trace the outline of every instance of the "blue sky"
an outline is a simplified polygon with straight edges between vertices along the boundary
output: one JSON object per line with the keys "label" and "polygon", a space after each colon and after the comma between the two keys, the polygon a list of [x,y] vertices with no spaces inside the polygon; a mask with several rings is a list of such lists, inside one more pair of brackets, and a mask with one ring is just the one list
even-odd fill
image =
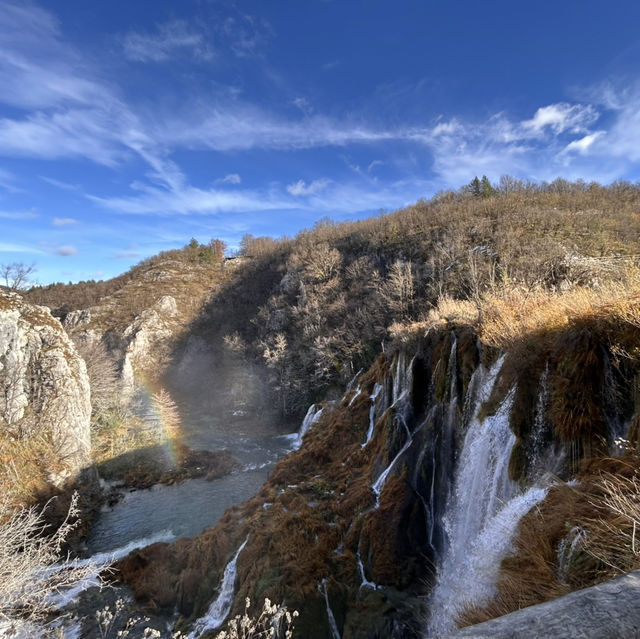
{"label": "blue sky", "polygon": [[503,173],[538,181],[561,177],[605,182],[640,179],[640,3],[577,1],[506,2],[327,0],[252,1],[198,0],[59,1],[40,4],[0,0],[0,263],[19,261],[36,264],[39,283],[110,277],[158,251],[218,236],[234,248],[244,234],[288,236],[324,217],[346,221],[392,210],[484,174],[496,182]]}

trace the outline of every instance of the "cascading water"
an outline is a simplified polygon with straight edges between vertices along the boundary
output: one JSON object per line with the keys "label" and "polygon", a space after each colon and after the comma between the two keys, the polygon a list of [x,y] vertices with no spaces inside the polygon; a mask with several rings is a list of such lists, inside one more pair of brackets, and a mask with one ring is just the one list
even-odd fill
{"label": "cascading water", "polygon": [[407,430],[407,439],[404,445],[396,455],[391,462],[379,476],[372,486],[372,489],[376,496],[376,508],[379,508],[379,498],[390,473],[397,461],[407,450],[411,445],[413,441],[413,435]]}
{"label": "cascading water", "polygon": [[[447,391],[442,412],[438,403],[434,402],[425,419],[425,424],[433,425],[438,423],[438,417],[441,417],[441,428],[436,429],[440,437],[426,438],[416,462],[412,479],[412,485],[423,506],[425,517],[427,539],[431,552],[430,561],[437,561],[442,545],[442,535],[436,523],[442,519],[442,504],[446,501],[449,493],[455,447],[455,438],[460,424],[460,412],[458,406],[457,377],[457,341],[455,333],[451,333],[453,339],[448,360],[447,379]],[[476,386],[476,371],[470,380],[469,393],[473,393]],[[420,477],[424,467],[430,470],[422,483]]]}
{"label": "cascading water", "polygon": [[[450,497],[443,522],[448,541],[446,552],[438,567],[437,581],[430,599],[431,616],[426,637],[435,637],[454,631],[456,618],[465,607],[471,604],[481,604],[494,595],[501,561],[511,547],[513,536],[522,517],[547,496],[548,486],[536,485],[522,493],[508,475],[508,465],[515,438],[509,427],[509,418],[515,390],[510,391],[494,415],[480,421],[479,414],[484,402],[488,399],[503,362],[503,357],[488,372],[481,367],[474,374],[469,386],[467,406],[475,406],[457,463],[453,492]],[[546,375],[543,375],[534,425],[534,454],[539,460],[543,452],[544,415],[547,399]]]}
{"label": "cascading water", "polygon": [[[398,357],[396,370],[393,376],[392,397],[392,403],[391,407],[394,411],[394,419],[395,423],[401,422],[407,436],[405,443],[389,464],[380,474],[372,486],[372,490],[376,496],[376,508],[379,507],[380,496],[389,475],[396,463],[408,449],[412,445],[414,433],[411,433],[407,425],[407,414],[410,408],[410,401],[412,381],[413,359],[407,366],[405,354],[401,352]],[[370,414],[370,431],[372,428],[372,414]],[[375,407],[375,396],[372,401]]]}
{"label": "cascading water", "polygon": [[378,590],[378,585],[368,580],[366,577],[364,566],[361,557],[360,548],[359,546],[357,551],[356,556],[357,565],[361,581],[360,589],[369,588],[374,590]]}
{"label": "cascading water", "polygon": [[304,436],[309,430],[320,418],[323,411],[323,408],[316,405],[317,404],[312,404],[309,408],[307,412],[300,428],[295,438],[294,445],[295,450],[299,449],[302,444],[302,440]]}
{"label": "cascading water", "polygon": [[375,425],[376,405],[376,400],[381,391],[383,386],[377,383],[374,386],[373,391],[370,397],[371,403],[369,414],[369,427],[367,432],[366,441],[362,445],[363,448],[368,444],[372,437]]}
{"label": "cascading water", "polygon": [[476,410],[467,431],[457,465],[453,492],[450,497],[443,523],[448,539],[448,546],[437,571],[437,582],[430,601],[431,615],[427,636],[437,636],[454,630],[456,616],[463,606],[491,596],[500,560],[510,543],[511,537],[521,517],[545,496],[546,490],[537,488],[531,489],[524,494],[517,494],[517,486],[508,478],[508,464],[515,437],[509,427],[509,416],[514,392],[510,392],[494,415],[481,420],[479,414],[481,406],[488,398],[503,362],[503,357],[487,372],[483,371],[484,380],[480,380],[475,404]]}
{"label": "cascading water", "polygon": [[332,639],[341,639],[340,635],[335,618],[330,606],[326,584],[326,579],[323,579],[321,583],[318,588],[323,595],[325,600],[327,616],[331,633]]}
{"label": "cascading water", "polygon": [[587,536],[587,531],[580,527],[574,526],[564,538],[559,542],[557,550],[557,577],[560,582],[566,583],[568,572],[572,561],[575,556],[576,552]]}
{"label": "cascading water", "polygon": [[189,639],[197,639],[206,631],[215,629],[222,625],[229,614],[233,603],[236,574],[236,567],[237,559],[247,543],[248,539],[242,544],[225,568],[219,594],[217,598],[212,602],[206,614],[195,622],[193,631],[188,635]]}

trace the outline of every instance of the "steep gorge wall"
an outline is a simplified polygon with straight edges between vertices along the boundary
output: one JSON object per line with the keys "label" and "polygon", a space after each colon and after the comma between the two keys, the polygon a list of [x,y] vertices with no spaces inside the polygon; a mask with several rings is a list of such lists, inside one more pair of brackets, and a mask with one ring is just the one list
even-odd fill
{"label": "steep gorge wall", "polygon": [[[14,468],[10,481],[17,482],[23,471],[19,454],[30,450],[30,461],[37,461],[34,457],[41,457],[42,470],[50,482],[58,484],[90,463],[90,419],[91,411],[89,382],[84,361],[78,355],[73,344],[58,321],[51,316],[48,309],[25,303],[19,295],[0,293],[0,423],[3,448]],[[24,477],[26,483],[34,478]]]}

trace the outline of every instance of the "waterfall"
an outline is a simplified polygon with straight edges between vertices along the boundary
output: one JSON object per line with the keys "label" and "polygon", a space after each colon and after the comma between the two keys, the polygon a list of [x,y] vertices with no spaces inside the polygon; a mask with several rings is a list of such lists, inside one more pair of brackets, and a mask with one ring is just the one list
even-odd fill
{"label": "waterfall", "polygon": [[564,538],[559,542],[557,550],[557,577],[560,582],[566,583],[568,572],[576,552],[580,545],[585,539],[587,535],[587,531],[579,526],[574,526]]}
{"label": "waterfall", "polygon": [[348,406],[350,407],[360,395],[361,395],[362,391],[361,387],[358,385],[354,394],[350,400]]}
{"label": "waterfall", "polygon": [[[508,419],[513,397],[511,391],[494,416],[479,420],[479,414],[482,404],[488,399],[504,358],[500,358],[490,370],[479,383],[475,404],[476,410],[467,431],[457,465],[454,487],[447,504],[443,524],[448,540],[448,545],[441,563],[438,567],[436,585],[432,594],[431,605],[432,614],[429,630],[433,633],[443,633],[452,629],[456,608],[456,603],[465,598],[467,590],[472,587],[465,573],[465,566],[477,559],[468,556],[478,552],[485,552],[483,547],[478,541],[489,520],[497,514],[501,505],[514,495],[516,488],[508,477],[508,462],[515,438],[509,428]],[[476,561],[482,561],[481,555]]]}
{"label": "waterfall", "polygon": [[375,424],[376,403],[376,399],[383,387],[379,384],[377,382],[374,386],[373,391],[370,397],[371,403],[369,414],[369,426],[367,434],[366,441],[362,444],[362,448],[366,446],[372,438]]}
{"label": "waterfall", "polygon": [[58,591],[51,596],[51,603],[55,609],[60,610],[74,601],[83,591],[93,587],[100,586],[99,574],[109,565],[127,556],[134,550],[159,542],[173,542],[176,537],[170,530],[164,530],[152,536],[135,540],[121,547],[108,552],[97,553],[86,559],[75,559],[57,563],[42,569],[43,576],[57,573],[70,567],[88,567],[87,577],[77,583],[73,587]]}
{"label": "waterfall", "polygon": [[[407,438],[404,445],[389,464],[372,485],[372,489],[376,496],[376,509],[379,505],[380,495],[390,473],[398,459],[403,455],[413,442],[413,436],[407,425],[407,414],[410,409],[410,402],[414,357],[407,366],[405,352],[400,352],[397,360],[396,371],[392,375],[392,402],[390,409],[394,409],[394,425],[400,420],[407,434]],[[366,445],[372,436],[375,404],[375,398],[372,394],[373,405],[370,411],[370,424]],[[379,391],[375,385],[374,390],[375,397]]]}
{"label": "waterfall", "polygon": [[378,590],[378,585],[374,583],[369,581],[366,577],[363,563],[361,557],[361,552],[360,548],[361,542],[361,536],[358,545],[358,549],[356,555],[356,561],[361,580],[361,584],[359,590],[365,588],[370,588],[374,590]]}
{"label": "waterfall", "polygon": [[405,363],[406,361],[406,355],[404,351],[400,351],[397,358],[395,374],[393,371],[392,374],[392,404],[395,404],[406,389],[407,383],[407,372]]}
{"label": "waterfall", "polygon": [[[478,383],[475,410],[467,431],[457,465],[453,492],[448,501],[443,523],[447,534],[448,546],[437,571],[437,581],[431,596],[431,617],[427,630],[427,637],[445,635],[455,630],[456,617],[467,605],[483,603],[494,595],[501,561],[511,547],[513,536],[522,517],[547,496],[548,487],[534,486],[522,494],[508,476],[508,465],[515,438],[509,427],[509,418],[515,390],[510,391],[494,415],[480,420],[479,415],[482,405],[488,398],[504,359],[502,357]],[[538,412],[542,420],[547,377],[543,376]]]}
{"label": "waterfall", "polygon": [[309,430],[320,418],[323,411],[323,407],[319,407],[315,404],[312,404],[309,408],[304,418],[300,428],[297,434],[295,434],[294,446],[294,450],[299,449],[302,444],[302,440],[304,436]]}
{"label": "waterfall", "polygon": [[338,630],[336,621],[330,606],[326,585],[326,579],[323,579],[320,586],[318,588],[324,596],[326,607],[327,616],[331,632],[331,639],[342,639]]}
{"label": "waterfall", "polygon": [[549,473],[560,474],[566,455],[565,447],[557,443],[549,447],[549,441],[553,438],[552,427],[547,418],[547,412],[549,401],[549,385],[548,380],[549,370],[548,363],[540,378],[538,396],[532,432],[529,469],[529,475],[530,479]]}
{"label": "waterfall", "polygon": [[388,478],[388,477],[396,462],[412,444],[413,440],[413,436],[407,430],[407,439],[404,445],[384,471],[380,475],[371,487],[376,496],[376,508],[379,508],[379,503],[380,495]]}
{"label": "waterfall", "polygon": [[234,595],[234,589],[236,574],[236,563],[239,555],[244,548],[248,540],[247,538],[236,552],[234,556],[225,568],[219,594],[217,598],[212,602],[206,614],[195,622],[193,631],[188,635],[189,639],[197,639],[206,631],[218,628],[225,620],[229,614],[233,603]]}

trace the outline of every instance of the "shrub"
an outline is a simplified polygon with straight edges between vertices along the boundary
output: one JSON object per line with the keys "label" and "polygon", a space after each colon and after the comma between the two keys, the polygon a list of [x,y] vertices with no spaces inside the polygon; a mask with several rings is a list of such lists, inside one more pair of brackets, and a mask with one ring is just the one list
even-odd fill
{"label": "shrub", "polygon": [[95,564],[75,563],[67,559],[60,560],[63,546],[70,533],[78,526],[78,496],[76,492],[72,499],[66,519],[56,532],[48,535],[43,511],[34,507],[22,509],[11,515],[7,501],[0,502],[0,520],[4,522],[0,527],[0,629],[10,635],[26,629],[27,634],[34,635],[33,627],[38,629],[35,634],[45,637],[53,634],[54,630],[47,622],[48,617],[56,610],[56,595],[62,590],[76,586],[92,578],[97,573]]}

